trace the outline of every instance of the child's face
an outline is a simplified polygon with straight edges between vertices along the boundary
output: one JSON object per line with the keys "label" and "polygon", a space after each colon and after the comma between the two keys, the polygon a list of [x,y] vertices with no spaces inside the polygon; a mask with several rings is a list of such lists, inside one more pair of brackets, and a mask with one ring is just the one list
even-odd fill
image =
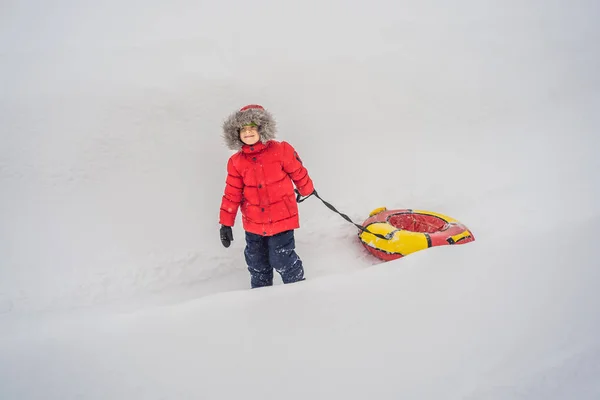
{"label": "child's face", "polygon": [[258,127],[256,126],[245,126],[241,128],[240,133],[240,140],[247,145],[251,145],[256,144],[259,140],[259,136]]}

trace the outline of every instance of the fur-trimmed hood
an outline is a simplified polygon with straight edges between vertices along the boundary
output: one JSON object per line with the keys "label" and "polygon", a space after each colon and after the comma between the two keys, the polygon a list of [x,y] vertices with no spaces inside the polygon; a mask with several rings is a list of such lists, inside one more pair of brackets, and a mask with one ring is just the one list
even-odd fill
{"label": "fur-trimmed hood", "polygon": [[260,105],[247,105],[229,116],[223,123],[223,137],[228,148],[237,151],[241,149],[244,144],[239,137],[239,132],[242,127],[247,124],[253,122],[258,125],[259,134],[261,142],[266,143],[267,141],[275,139],[276,133],[276,122],[272,115]]}

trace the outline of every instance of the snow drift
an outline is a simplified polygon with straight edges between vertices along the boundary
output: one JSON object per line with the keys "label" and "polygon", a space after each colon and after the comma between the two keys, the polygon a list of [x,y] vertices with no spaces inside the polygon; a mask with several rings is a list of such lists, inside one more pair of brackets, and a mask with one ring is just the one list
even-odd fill
{"label": "snow drift", "polygon": [[[367,6],[335,1],[287,5],[264,2],[188,3],[58,2],[8,3],[0,17],[0,278],[0,398],[299,398],[591,399],[600,396],[598,285],[600,277],[594,252],[600,213],[599,161],[597,157],[600,98],[597,3],[589,1],[550,4],[538,2],[375,2]],[[375,207],[428,209],[455,217],[472,229],[478,241],[464,246],[430,249],[387,264],[374,259],[358,243],[356,229],[313,198],[301,204],[297,249],[305,263],[307,282],[250,292],[243,257],[243,233],[238,222],[230,249],[220,247],[217,218],[229,152],[220,141],[220,123],[231,111],[247,103],[262,103],[275,114],[281,134],[299,150],[321,196],[359,222]]]}

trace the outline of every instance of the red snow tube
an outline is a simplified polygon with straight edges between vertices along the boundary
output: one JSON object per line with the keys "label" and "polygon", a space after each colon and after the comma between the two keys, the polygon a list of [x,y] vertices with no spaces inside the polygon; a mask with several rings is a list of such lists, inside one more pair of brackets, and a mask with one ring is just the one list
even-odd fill
{"label": "red snow tube", "polygon": [[[435,246],[463,244],[475,241],[474,235],[466,226],[454,219],[444,215],[428,211],[404,209],[394,210],[387,210],[384,206],[371,212],[370,217],[362,224],[369,232],[360,232],[359,237],[364,246],[370,253],[383,260],[387,261],[399,258],[411,253]],[[386,239],[371,234],[385,235]]]}

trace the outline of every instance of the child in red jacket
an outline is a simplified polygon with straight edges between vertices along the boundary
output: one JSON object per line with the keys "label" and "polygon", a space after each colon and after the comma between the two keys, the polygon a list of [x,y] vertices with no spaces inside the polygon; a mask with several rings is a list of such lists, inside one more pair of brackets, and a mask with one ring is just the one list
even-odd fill
{"label": "child in red jacket", "polygon": [[301,196],[308,196],[314,192],[313,182],[296,151],[289,143],[275,141],[276,129],[275,121],[271,114],[259,105],[247,105],[228,117],[223,124],[223,138],[230,149],[238,151],[228,159],[226,184],[220,210],[220,236],[223,246],[228,247],[233,239],[232,230],[238,209],[241,208],[242,220],[246,238],[245,258],[251,275],[251,288],[271,286],[273,282],[273,268],[279,273],[285,284],[304,280],[304,271],[301,259],[295,252],[294,229],[299,228],[298,206],[294,190],[294,184]]}

